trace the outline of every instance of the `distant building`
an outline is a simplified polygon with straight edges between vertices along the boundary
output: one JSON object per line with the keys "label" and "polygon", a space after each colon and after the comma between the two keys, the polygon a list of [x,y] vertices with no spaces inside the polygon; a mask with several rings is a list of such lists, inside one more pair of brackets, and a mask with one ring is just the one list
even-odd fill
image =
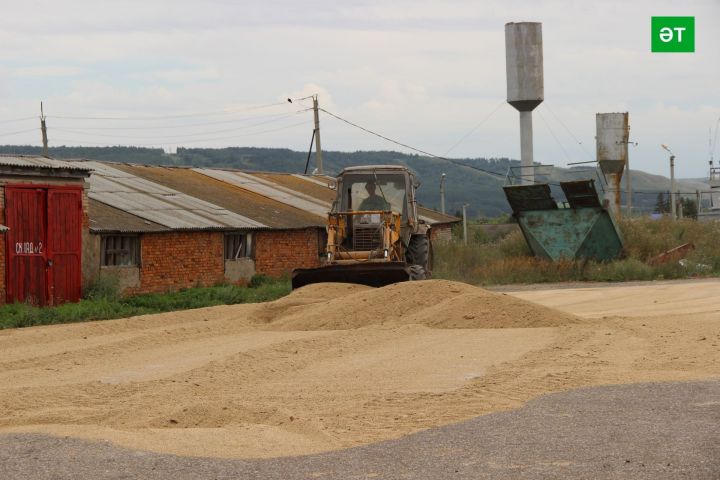
{"label": "distant building", "polygon": [[[195,286],[247,282],[256,272],[276,277],[288,274],[295,268],[317,266],[326,241],[325,220],[335,195],[332,178],[279,173],[265,173],[218,169],[145,166],[87,161],[63,162],[42,157],[0,156],[0,222],[7,227],[0,228],[0,302],[28,301],[44,305],[78,300],[83,289],[105,276],[117,277],[123,294],[171,291]],[[435,240],[449,239],[451,228],[460,219],[419,207],[420,216],[432,226]]]}

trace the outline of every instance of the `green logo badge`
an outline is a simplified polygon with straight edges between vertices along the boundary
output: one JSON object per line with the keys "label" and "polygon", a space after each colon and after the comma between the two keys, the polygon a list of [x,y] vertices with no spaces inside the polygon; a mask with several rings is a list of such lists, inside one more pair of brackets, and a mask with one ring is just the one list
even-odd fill
{"label": "green logo badge", "polygon": [[695,17],[652,17],[651,24],[651,52],[695,52]]}

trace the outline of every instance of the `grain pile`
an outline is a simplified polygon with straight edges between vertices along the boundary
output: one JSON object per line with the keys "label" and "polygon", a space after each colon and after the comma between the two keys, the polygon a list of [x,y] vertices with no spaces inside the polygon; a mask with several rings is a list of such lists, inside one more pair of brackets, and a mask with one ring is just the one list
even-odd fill
{"label": "grain pile", "polygon": [[720,281],[681,285],[527,292],[505,295],[454,282],[424,280],[375,289],[347,284],[319,284],[305,287],[278,301],[256,305],[223,306],[120,320],[0,331],[0,433],[30,431],[112,441],[125,447],[186,455],[233,457],[265,457],[319,452],[383,440],[487,413],[514,408],[540,395],[584,386],[647,381],[687,380],[717,377],[720,370],[720,313],[715,301],[720,294]]}
{"label": "grain pile", "polygon": [[435,328],[472,329],[485,328],[523,328],[554,327],[581,322],[575,316],[531,302],[458,282],[439,280],[429,280],[396,284],[377,289],[343,284],[316,284],[297,290],[287,297],[261,308],[256,320],[266,324],[267,328],[286,330],[337,330],[354,329],[376,325],[393,326],[397,325],[420,324]]}

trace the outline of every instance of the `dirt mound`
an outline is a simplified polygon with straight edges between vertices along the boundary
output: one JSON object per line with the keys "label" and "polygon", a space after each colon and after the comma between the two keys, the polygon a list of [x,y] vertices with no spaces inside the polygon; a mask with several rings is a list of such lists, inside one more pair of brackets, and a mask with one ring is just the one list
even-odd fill
{"label": "dirt mound", "polygon": [[[550,327],[580,322],[578,318],[563,312],[512,297],[462,283],[442,280],[406,282],[375,289],[364,287],[346,289],[344,296],[341,284],[315,284],[310,291],[300,289],[284,299],[269,305],[259,316],[270,328],[282,330],[337,330],[354,329],[372,325],[422,324],[435,328],[517,328]],[[326,285],[328,294],[321,295]]]}
{"label": "dirt mound", "polygon": [[272,302],[258,304],[256,310],[249,315],[251,322],[258,323],[267,323],[276,319],[301,310],[303,306],[313,305],[367,290],[371,290],[373,288],[362,285],[343,283],[329,283],[324,283],[312,284],[293,291],[291,294]]}

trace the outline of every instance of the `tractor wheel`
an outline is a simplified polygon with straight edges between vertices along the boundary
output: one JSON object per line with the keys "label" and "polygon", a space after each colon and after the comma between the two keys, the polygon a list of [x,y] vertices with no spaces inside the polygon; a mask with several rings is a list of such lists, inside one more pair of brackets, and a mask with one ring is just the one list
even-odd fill
{"label": "tractor wheel", "polygon": [[430,278],[430,275],[432,267],[432,251],[430,242],[427,235],[412,235],[408,247],[406,254],[406,262],[412,266],[419,266],[422,270],[422,278],[416,278],[421,279]]}
{"label": "tractor wheel", "polygon": [[411,281],[424,280],[428,278],[427,274],[423,267],[419,265],[412,265],[409,267],[410,279]]}

